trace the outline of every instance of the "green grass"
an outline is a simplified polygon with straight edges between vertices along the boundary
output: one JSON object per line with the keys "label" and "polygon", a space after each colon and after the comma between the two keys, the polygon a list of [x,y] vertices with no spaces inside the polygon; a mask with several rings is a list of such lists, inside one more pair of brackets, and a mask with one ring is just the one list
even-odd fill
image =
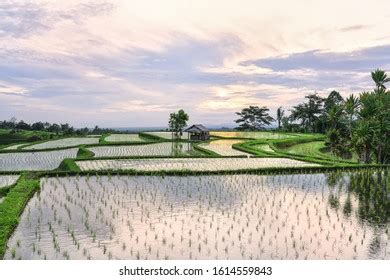
{"label": "green grass", "polygon": [[77,154],[77,158],[92,158],[94,157],[94,153],[93,152],[89,150],[88,150],[84,145],[80,147]]}
{"label": "green grass", "polygon": [[154,135],[153,135],[146,133],[141,132],[139,133],[138,133],[140,137],[150,141],[165,141],[168,140],[161,137]]}
{"label": "green grass", "polygon": [[301,137],[314,137],[319,135],[317,134],[292,133],[285,132],[273,131],[212,131],[211,130],[210,135],[217,138],[240,139],[247,139],[251,140],[264,139],[262,140],[271,139],[281,139]]}
{"label": "green grass", "polygon": [[[326,165],[351,164],[358,164],[351,161],[332,158],[332,156],[326,153],[322,152],[322,144],[324,140],[324,136],[311,135],[311,136],[306,135],[305,137],[299,137],[280,139],[264,139],[248,141],[233,145],[234,148],[245,152],[251,153],[257,157],[281,157],[304,161]],[[313,143],[315,144],[313,148]]]}
{"label": "green grass", "polygon": [[115,175],[140,176],[187,176],[214,175],[237,174],[247,174],[270,175],[305,174],[324,173],[337,171],[358,170],[390,170],[390,165],[379,165],[368,165],[332,165],[316,166],[294,167],[281,167],[283,168],[275,167],[269,168],[249,169],[233,170],[211,171],[178,170],[144,171],[131,169],[125,170],[100,170],[78,171],[74,170],[70,171],[62,171],[58,170],[50,171],[45,171],[39,172],[39,176],[43,177],[50,176],[56,176],[61,177],[68,176],[72,176]]}
{"label": "green grass", "polygon": [[34,193],[39,189],[40,184],[38,178],[31,177],[31,175],[23,174],[19,179],[14,187],[10,189],[10,190],[2,203],[0,203],[0,259],[3,259],[6,249],[6,245],[9,238],[19,222],[19,217],[23,211],[25,206]]}
{"label": "green grass", "polygon": [[46,140],[53,139],[57,137],[55,134],[49,132],[41,131],[28,131],[24,130],[16,131],[6,130],[2,129],[1,131],[0,129],[0,145],[4,145],[22,143],[28,143],[35,139],[40,140]]}
{"label": "green grass", "polygon": [[325,147],[325,141],[316,139],[318,140],[312,141],[303,141],[300,143],[295,141],[287,142],[277,142],[273,143],[273,147],[279,152],[285,154],[297,156],[304,156],[316,158],[334,162],[342,162],[354,164],[357,164],[357,161],[353,159],[348,160],[331,154],[324,151]]}
{"label": "green grass", "polygon": [[315,156],[320,149],[325,147],[324,142],[325,141],[312,141],[314,142],[302,143],[293,145],[288,147],[284,149],[285,152],[295,154],[301,154],[306,155]]}
{"label": "green grass", "polygon": [[[61,163],[57,169],[54,170],[59,171],[66,171],[79,172],[81,170],[77,164],[76,163],[74,159],[64,159]],[[83,158],[86,159],[88,158]]]}

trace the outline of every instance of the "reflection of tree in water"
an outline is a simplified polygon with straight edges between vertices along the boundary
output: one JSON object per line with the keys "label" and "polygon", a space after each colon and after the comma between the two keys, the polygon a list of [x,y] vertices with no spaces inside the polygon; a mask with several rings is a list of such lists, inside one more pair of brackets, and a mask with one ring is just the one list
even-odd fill
{"label": "reflection of tree in water", "polygon": [[329,187],[329,194],[328,201],[332,209],[338,210],[340,206],[340,195],[342,191],[343,173],[339,172],[335,171],[337,172],[332,172],[327,174],[326,178],[327,184]]}
{"label": "reflection of tree in water", "polygon": [[[327,174],[327,182],[329,186],[330,192],[328,200],[331,208],[337,210],[341,207],[340,196],[344,185],[348,194],[342,207],[343,213],[347,218],[355,210],[361,223],[366,223],[373,228],[374,234],[368,246],[369,250],[369,255],[374,258],[382,253],[386,248],[386,242],[383,238],[383,234],[388,235],[390,211],[390,180],[387,169],[379,169],[375,170],[367,170],[349,173],[347,178],[350,180],[343,180],[346,174],[341,172],[334,172]],[[357,210],[353,208],[351,196],[354,195],[358,198],[358,203]]]}
{"label": "reflection of tree in water", "polygon": [[348,190],[358,196],[359,202],[358,210],[359,218],[361,219],[377,225],[384,225],[389,221],[390,211],[390,187],[388,174],[388,170],[380,170],[376,171],[364,171],[350,174],[350,183],[348,186]]}
{"label": "reflection of tree in water", "polygon": [[351,175],[351,181],[349,186],[349,190],[357,195],[359,199],[358,215],[361,220],[368,221],[374,228],[374,235],[370,241],[369,248],[369,255],[374,258],[382,253],[383,250],[386,250],[385,241],[382,237],[384,232],[388,235],[388,225],[390,213],[390,182],[387,170],[382,171],[380,170],[376,172],[365,171]]}
{"label": "reflection of tree in water", "polygon": [[184,142],[172,142],[172,146],[171,153],[172,156],[178,156],[186,154],[186,153],[189,149],[189,144]]}
{"label": "reflection of tree in water", "polygon": [[379,169],[377,170],[367,170],[349,173],[347,178],[349,179],[344,181],[346,173],[338,172],[332,172],[327,175],[327,182],[330,191],[329,198],[329,203],[332,208],[337,209],[340,207],[340,195],[343,191],[343,187],[346,186],[347,197],[342,207],[344,215],[349,216],[354,209],[353,208],[351,200],[351,195],[353,194],[357,196],[359,202],[357,211],[359,219],[363,221],[367,221],[371,224],[376,225],[384,225],[389,221],[390,211],[390,180],[388,176],[388,170],[384,169]]}
{"label": "reflection of tree in water", "polygon": [[343,214],[348,217],[352,216],[351,215],[352,209],[352,205],[351,196],[349,192],[347,195],[347,198],[344,205],[343,210]]}

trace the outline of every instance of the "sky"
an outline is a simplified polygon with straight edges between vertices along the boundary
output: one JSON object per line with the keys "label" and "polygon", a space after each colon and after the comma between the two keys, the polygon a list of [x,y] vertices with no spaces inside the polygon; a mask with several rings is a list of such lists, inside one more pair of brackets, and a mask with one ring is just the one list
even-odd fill
{"label": "sky", "polygon": [[0,0],[0,120],[14,118],[28,122],[43,121],[69,123],[76,127],[99,125],[103,127],[126,127],[167,126],[169,112],[183,109],[190,114],[190,123],[202,123],[208,125],[234,125],[235,112],[249,105],[268,106],[273,117],[277,107],[283,106],[287,112],[294,105],[304,100],[304,96],[316,92],[324,96],[334,89],[346,96],[374,88],[369,73],[378,67],[390,72],[390,7],[387,0],[358,1],[354,0],[330,0],[326,1],[300,0],[280,1],[246,0],[140,1],[130,0],[86,1],[72,0],[42,1]]}

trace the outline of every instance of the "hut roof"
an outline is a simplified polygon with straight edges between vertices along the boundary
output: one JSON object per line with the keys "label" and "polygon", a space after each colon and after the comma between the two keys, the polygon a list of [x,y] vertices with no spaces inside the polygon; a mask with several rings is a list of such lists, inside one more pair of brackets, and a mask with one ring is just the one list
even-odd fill
{"label": "hut roof", "polygon": [[197,133],[204,132],[208,132],[209,130],[207,128],[200,124],[195,124],[191,126],[184,130],[186,132],[199,132]]}

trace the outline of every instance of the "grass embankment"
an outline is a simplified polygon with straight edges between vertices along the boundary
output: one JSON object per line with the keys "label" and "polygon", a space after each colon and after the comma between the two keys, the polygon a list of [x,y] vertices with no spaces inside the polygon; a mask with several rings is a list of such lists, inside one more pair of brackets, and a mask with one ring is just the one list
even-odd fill
{"label": "grass embankment", "polygon": [[94,153],[86,148],[84,144],[83,146],[80,147],[77,154],[77,158],[80,159],[87,159],[92,158],[94,157]]}
{"label": "grass embankment", "polygon": [[127,170],[109,170],[69,171],[61,171],[57,170],[51,171],[44,171],[38,172],[38,175],[42,177],[49,176],[57,176],[61,177],[68,176],[91,176],[114,175],[143,176],[183,176],[216,175],[250,174],[259,175],[278,175],[301,174],[309,174],[324,173],[336,171],[371,170],[390,170],[390,165],[349,165],[327,166],[322,166],[290,167],[276,167],[270,168],[248,169],[233,170],[213,171],[176,170],[143,171],[131,169]]}
{"label": "grass embankment", "polygon": [[170,139],[165,139],[165,138],[150,134],[142,132],[138,133],[138,134],[140,137],[150,141],[166,141]]}
{"label": "grass embankment", "polygon": [[289,139],[298,137],[302,138],[303,137],[316,137],[321,136],[320,134],[298,133],[291,132],[275,131],[237,131],[231,130],[233,131],[210,131],[210,135],[218,139],[226,139],[249,140],[269,140],[284,139],[288,138]]}
{"label": "grass embankment", "polygon": [[27,174],[22,174],[15,185],[11,188],[4,200],[0,205],[0,258],[1,260],[4,256],[6,249],[7,242],[9,238],[18,224],[19,220],[19,217],[23,211],[25,206],[34,193],[38,190],[40,185],[38,177],[33,177]]}
{"label": "grass embankment", "polygon": [[331,162],[335,164],[343,163],[344,164],[359,164],[353,161],[340,158],[327,153],[323,152],[324,147],[324,139],[319,138],[315,139],[307,139],[301,138],[299,139],[285,139],[281,140],[273,141],[270,145],[274,150],[280,154],[286,155],[292,157],[298,157],[304,159],[304,158],[324,161]]}
{"label": "grass embankment", "polygon": [[195,150],[196,150],[209,157],[222,157],[222,156],[215,152],[199,146],[201,144],[211,142],[209,141],[205,142],[201,142],[193,144],[194,151]]}
{"label": "grass embankment", "polygon": [[[81,170],[77,164],[76,165],[75,159],[71,158],[67,158],[69,159],[64,159],[60,164],[58,168],[57,168],[54,170],[61,171],[74,171],[76,172],[81,171]],[[84,144],[83,146],[80,147],[77,154],[77,159],[82,160],[86,160],[90,159],[94,157],[94,153],[86,148]]]}
{"label": "grass embankment", "polygon": [[138,135],[141,140],[142,141],[108,141],[105,139],[114,133],[110,133],[106,133],[101,136],[99,140],[99,144],[109,145],[110,144],[117,144],[121,145],[125,144],[150,143],[160,142],[160,140],[152,137],[147,137],[148,135],[144,136],[146,135],[142,133],[115,133],[116,134],[138,134]]}
{"label": "grass embankment", "polygon": [[194,141],[189,140],[185,138],[176,139],[166,138],[165,138],[161,136],[150,134],[147,132],[139,132],[138,135],[142,138],[146,140],[158,142],[194,142]]}
{"label": "grass embankment", "polygon": [[246,142],[233,145],[235,149],[253,154],[257,157],[281,157],[288,158],[327,165],[338,165],[342,164],[347,165],[351,164],[356,165],[356,162],[335,157],[330,154],[323,152],[324,146],[324,136],[309,136],[280,139],[265,139],[246,141]]}
{"label": "grass embankment", "polygon": [[104,135],[103,133],[99,139],[99,144],[103,144],[108,142],[104,139],[107,137],[112,133],[104,133]]}
{"label": "grass embankment", "polygon": [[313,141],[313,142],[297,144],[286,148],[283,150],[287,153],[292,154],[304,155],[321,157],[333,161],[341,161],[346,162],[357,163],[357,161],[356,157],[349,159],[345,159],[332,154],[326,151],[327,148],[325,144],[325,141]]}
{"label": "grass embankment", "polygon": [[30,131],[22,130],[18,131],[6,130],[0,130],[0,145],[3,148],[17,144],[20,144],[25,143],[26,145],[30,143],[35,141],[39,141],[47,139],[53,139],[57,137],[55,134],[49,132],[41,131]]}

